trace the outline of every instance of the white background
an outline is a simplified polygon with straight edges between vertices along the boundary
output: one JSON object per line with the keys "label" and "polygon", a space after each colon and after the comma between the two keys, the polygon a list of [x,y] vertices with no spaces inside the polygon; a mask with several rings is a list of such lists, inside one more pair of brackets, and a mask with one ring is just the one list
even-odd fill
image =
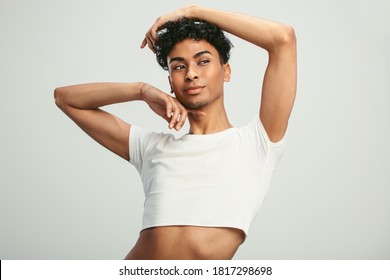
{"label": "white background", "polygon": [[[138,49],[144,34],[157,17],[192,1],[118,1],[0,0],[0,210],[0,259],[122,259],[135,243],[140,229],[143,203],[143,191],[137,172],[131,165],[112,154],[91,140],[54,105],[53,90],[58,86],[89,82],[114,81],[126,82],[145,81],[169,92],[167,73],[160,69],[150,51]],[[298,94],[288,133],[288,147],[276,173],[269,195],[246,240],[237,253],[234,259],[390,259],[390,8],[387,0],[310,1],[298,0],[242,1],[197,1],[203,5],[267,18],[293,25],[297,34],[299,71]],[[232,81],[226,85],[226,105],[231,122],[236,126],[243,126],[257,113],[262,79],[267,60],[265,52],[230,35],[235,46],[232,52]],[[144,103],[136,102],[106,108],[131,123],[167,132],[165,121],[153,114]]]}

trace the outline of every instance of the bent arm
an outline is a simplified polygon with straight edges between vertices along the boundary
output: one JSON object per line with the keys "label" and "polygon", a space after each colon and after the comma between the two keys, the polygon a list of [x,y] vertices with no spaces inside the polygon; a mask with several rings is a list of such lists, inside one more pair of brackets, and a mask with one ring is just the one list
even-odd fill
{"label": "bent arm", "polygon": [[261,103],[259,112],[259,116],[271,141],[276,142],[282,139],[287,128],[288,122],[293,106],[296,94],[297,72],[296,45],[296,41],[294,29],[287,25],[271,21],[250,16],[193,6],[190,10],[191,17],[201,18],[218,26],[225,31],[243,39],[264,49],[268,52],[269,59],[263,80],[263,84],[261,96]]}
{"label": "bent arm", "polygon": [[85,84],[62,87],[55,89],[54,94],[56,105],[78,125],[83,130],[96,141],[114,153],[127,160],[129,159],[129,149],[128,144],[130,128],[129,124],[117,117],[98,108],[100,107],[111,104],[136,100],[141,100],[140,96],[142,83],[127,84],[123,83],[96,83],[92,84]]}
{"label": "bent arm", "polygon": [[54,93],[56,105],[66,114],[83,130],[96,141],[114,153],[128,161],[130,157],[129,152],[129,137],[131,125],[114,115],[100,109],[103,106],[118,103],[139,100],[145,101],[154,112],[166,120],[169,124],[169,128],[181,129],[183,126],[188,114],[187,110],[173,97],[146,83],[140,82],[138,83],[98,83],[75,85],[57,88]]}
{"label": "bent arm", "polygon": [[263,84],[259,116],[264,126],[271,141],[276,142],[280,140],[284,136],[295,98],[296,92],[297,69],[296,68],[296,41],[294,29],[287,25],[251,16],[207,8],[196,5],[192,5],[177,10],[159,18],[156,22],[149,30],[141,46],[144,47],[147,45],[153,50],[153,42],[158,39],[156,31],[168,21],[184,17],[196,18],[205,20],[219,27],[223,30],[264,49],[268,52],[269,58],[268,65],[263,80]]}

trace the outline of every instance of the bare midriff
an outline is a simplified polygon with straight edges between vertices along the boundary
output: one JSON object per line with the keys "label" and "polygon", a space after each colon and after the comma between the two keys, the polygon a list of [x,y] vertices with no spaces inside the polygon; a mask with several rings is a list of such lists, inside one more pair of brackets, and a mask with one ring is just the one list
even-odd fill
{"label": "bare midriff", "polygon": [[125,259],[130,260],[176,259],[174,260],[185,259],[189,260],[192,259],[216,259],[220,260],[231,259],[244,239],[244,234],[242,230],[231,228],[200,227],[198,226],[160,226],[146,229],[142,231],[134,247],[128,254]]}

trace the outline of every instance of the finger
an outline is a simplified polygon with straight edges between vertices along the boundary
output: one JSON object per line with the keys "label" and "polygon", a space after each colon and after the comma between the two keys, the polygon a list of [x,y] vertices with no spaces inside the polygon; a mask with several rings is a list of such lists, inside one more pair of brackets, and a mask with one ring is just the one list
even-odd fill
{"label": "finger", "polygon": [[150,33],[152,40],[157,41],[159,38],[157,34],[158,26],[156,26],[156,27],[152,29]]}
{"label": "finger", "polygon": [[180,114],[180,110],[177,105],[175,106],[174,106],[169,126],[170,129],[174,128],[178,122],[178,121]]}
{"label": "finger", "polygon": [[176,126],[177,129],[179,129],[183,126],[188,115],[188,112],[186,108],[175,98],[174,100],[179,108],[180,112],[178,120]]}
{"label": "finger", "polygon": [[187,110],[183,108],[183,111],[182,109],[177,123],[175,127],[176,130],[180,130],[184,125],[187,118],[188,114]]}
{"label": "finger", "polygon": [[151,37],[148,37],[146,38],[149,49],[150,49],[154,52],[155,52],[154,41],[149,38]]}
{"label": "finger", "polygon": [[147,44],[147,42],[146,37],[145,37],[142,42],[140,48],[144,48]]}
{"label": "finger", "polygon": [[171,119],[173,114],[173,108],[172,104],[170,100],[169,99],[166,103],[166,116],[169,123]]}
{"label": "finger", "polygon": [[154,47],[154,41],[151,39],[150,30],[145,34],[145,36],[140,46],[140,48],[144,48],[147,44],[149,48],[150,48],[153,52],[155,48]]}
{"label": "finger", "polygon": [[158,40],[157,31],[159,29],[160,23],[160,16],[152,26],[150,29],[150,34],[152,39],[156,41]]}

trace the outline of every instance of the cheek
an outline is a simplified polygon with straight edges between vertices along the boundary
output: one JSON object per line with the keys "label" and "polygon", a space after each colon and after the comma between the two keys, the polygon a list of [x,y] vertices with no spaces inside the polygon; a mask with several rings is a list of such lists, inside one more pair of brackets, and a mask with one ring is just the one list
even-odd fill
{"label": "cheek", "polygon": [[205,79],[209,81],[213,81],[217,87],[220,83],[223,83],[225,79],[225,75],[223,71],[219,68],[215,67],[214,69],[209,69],[211,70],[206,72],[208,73],[203,76],[204,78]]}
{"label": "cheek", "polygon": [[179,80],[180,80],[177,74],[175,75],[171,75],[169,81],[172,88],[176,88],[180,85]]}

